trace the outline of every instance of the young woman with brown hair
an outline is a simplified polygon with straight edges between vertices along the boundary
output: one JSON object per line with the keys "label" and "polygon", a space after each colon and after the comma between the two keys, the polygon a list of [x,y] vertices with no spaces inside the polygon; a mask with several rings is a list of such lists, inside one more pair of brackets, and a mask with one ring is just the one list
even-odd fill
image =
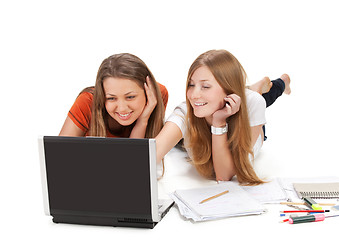
{"label": "young woman with brown hair", "polygon": [[164,114],[168,99],[168,93],[166,87],[156,82],[154,76],[143,61],[132,54],[125,53],[113,55],[104,60],[98,70],[95,87],[86,88],[81,92],[70,110],[59,135],[64,136],[86,136],[113,137],[148,138],[154,138],[160,131],[163,125]]}
{"label": "young woman with brown hair", "polygon": [[[245,87],[246,81],[246,74],[242,66],[232,54],[225,50],[212,50],[202,54],[194,61],[189,70],[186,87],[186,103],[179,105],[168,119],[163,129],[157,137],[157,156],[160,160],[180,139],[184,137],[184,145],[193,164],[199,173],[204,177],[219,180],[229,180],[236,175],[239,182],[248,185],[256,185],[264,182],[256,175],[250,160],[254,158],[255,152],[260,149],[263,139],[263,126],[266,122],[265,115],[266,101],[260,94]],[[288,75],[283,75],[279,81],[283,87],[276,92],[276,97],[289,87],[289,80]],[[276,84],[273,84],[272,91],[277,91]]]}

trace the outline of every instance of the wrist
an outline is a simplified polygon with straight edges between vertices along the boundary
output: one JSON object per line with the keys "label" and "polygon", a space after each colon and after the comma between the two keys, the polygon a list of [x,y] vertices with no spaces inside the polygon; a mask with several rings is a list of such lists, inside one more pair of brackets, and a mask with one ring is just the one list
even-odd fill
{"label": "wrist", "polygon": [[139,117],[136,122],[136,125],[144,127],[147,127],[148,123],[148,119],[144,118],[141,118]]}
{"label": "wrist", "polygon": [[222,120],[216,120],[212,121],[212,126],[220,128],[218,127],[225,127],[227,124],[226,119]]}

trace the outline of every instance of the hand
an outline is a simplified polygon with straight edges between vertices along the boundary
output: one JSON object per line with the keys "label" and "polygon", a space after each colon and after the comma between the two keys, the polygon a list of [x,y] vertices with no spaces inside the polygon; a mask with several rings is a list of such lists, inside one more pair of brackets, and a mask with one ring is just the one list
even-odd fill
{"label": "hand", "polygon": [[227,118],[233,115],[239,111],[241,102],[241,98],[238,95],[234,94],[230,94],[224,98],[225,102],[225,104],[221,109],[216,111],[212,116],[212,124],[214,127],[218,127],[225,126]]}
{"label": "hand", "polygon": [[146,92],[147,101],[144,109],[138,120],[140,119],[143,120],[148,121],[149,118],[157,104],[156,91],[150,80],[148,76],[146,78],[146,83],[144,83],[145,92]]}

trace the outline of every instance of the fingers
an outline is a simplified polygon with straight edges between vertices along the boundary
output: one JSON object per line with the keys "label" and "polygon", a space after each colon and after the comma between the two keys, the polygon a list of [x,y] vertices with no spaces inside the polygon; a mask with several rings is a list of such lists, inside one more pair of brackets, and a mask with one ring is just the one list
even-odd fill
{"label": "fingers", "polygon": [[235,94],[231,94],[224,98],[224,99],[226,103],[224,107],[216,111],[213,115],[212,123],[215,124],[212,126],[216,126],[220,125],[225,122],[227,118],[233,115],[239,111],[241,102],[241,98],[237,95]]}
{"label": "fingers", "polygon": [[146,96],[147,94],[150,90],[150,87],[149,86],[153,87],[152,86],[152,85],[148,76],[147,75],[146,80],[144,84],[144,87],[146,92]]}
{"label": "fingers", "polygon": [[229,94],[231,95],[227,95],[225,99],[224,97],[225,101],[229,100],[231,103],[231,101],[235,103],[241,102],[241,99],[238,95],[234,94]]}
{"label": "fingers", "polygon": [[237,112],[239,110],[241,102],[241,98],[237,95],[235,94],[231,94],[229,95],[225,98],[224,99],[226,103],[226,106],[224,106],[233,110],[235,111],[233,112]]}
{"label": "fingers", "polygon": [[144,86],[146,94],[147,100],[147,104],[150,104],[155,106],[157,104],[156,93],[155,93],[156,91],[150,80],[149,76],[146,77],[146,83],[145,81]]}
{"label": "fingers", "polygon": [[148,76],[146,78],[146,83],[145,81],[144,86],[147,98],[154,96],[155,89],[154,88]]}
{"label": "fingers", "polygon": [[146,81],[144,84],[145,93],[146,97],[146,103],[142,113],[139,117],[138,121],[144,121],[144,120],[148,121],[149,118],[157,104],[156,91],[156,90],[149,78],[148,76],[146,79]]}

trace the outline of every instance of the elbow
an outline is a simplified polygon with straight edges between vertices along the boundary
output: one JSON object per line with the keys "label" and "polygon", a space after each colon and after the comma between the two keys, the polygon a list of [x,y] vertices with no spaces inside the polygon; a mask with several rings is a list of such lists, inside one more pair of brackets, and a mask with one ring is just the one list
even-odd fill
{"label": "elbow", "polygon": [[236,171],[235,173],[234,169],[220,169],[219,172],[216,168],[215,170],[216,180],[219,181],[231,181],[234,176],[236,175]]}
{"label": "elbow", "polygon": [[221,175],[216,175],[216,181],[231,181],[232,179],[235,175],[236,174],[223,174]]}

